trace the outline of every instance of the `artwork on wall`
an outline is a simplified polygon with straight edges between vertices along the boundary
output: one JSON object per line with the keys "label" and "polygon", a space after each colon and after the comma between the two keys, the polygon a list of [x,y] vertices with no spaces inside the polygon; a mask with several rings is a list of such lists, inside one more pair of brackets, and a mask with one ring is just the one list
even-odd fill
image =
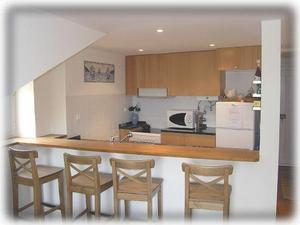
{"label": "artwork on wall", "polygon": [[114,82],[114,78],[115,68],[114,64],[98,63],[99,62],[84,61],[84,82],[97,82],[112,83]]}

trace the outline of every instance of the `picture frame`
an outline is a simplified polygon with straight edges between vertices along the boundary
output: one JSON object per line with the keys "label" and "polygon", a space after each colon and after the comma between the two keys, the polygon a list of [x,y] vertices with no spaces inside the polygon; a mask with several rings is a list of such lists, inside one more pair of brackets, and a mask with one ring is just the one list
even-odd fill
{"label": "picture frame", "polygon": [[102,63],[95,62],[89,61],[84,61],[84,82],[95,82],[110,83],[114,83],[115,72],[115,68],[114,64]]}

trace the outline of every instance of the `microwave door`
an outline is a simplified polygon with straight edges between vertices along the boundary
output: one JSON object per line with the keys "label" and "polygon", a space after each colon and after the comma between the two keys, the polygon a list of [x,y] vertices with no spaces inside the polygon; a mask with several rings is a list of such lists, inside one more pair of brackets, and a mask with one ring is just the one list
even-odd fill
{"label": "microwave door", "polygon": [[175,114],[169,117],[171,118],[169,118],[170,122],[171,122],[176,125],[185,126],[186,126],[185,119],[186,113],[179,113]]}

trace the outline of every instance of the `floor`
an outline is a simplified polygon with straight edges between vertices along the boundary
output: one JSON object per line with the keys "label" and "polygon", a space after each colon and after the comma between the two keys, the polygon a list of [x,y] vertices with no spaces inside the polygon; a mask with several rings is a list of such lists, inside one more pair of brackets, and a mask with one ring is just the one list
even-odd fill
{"label": "floor", "polygon": [[295,171],[294,167],[286,166],[279,166],[278,175],[278,185],[277,206],[277,210],[276,214],[278,219],[289,219],[293,217],[294,207],[294,202],[295,198],[294,187]]}

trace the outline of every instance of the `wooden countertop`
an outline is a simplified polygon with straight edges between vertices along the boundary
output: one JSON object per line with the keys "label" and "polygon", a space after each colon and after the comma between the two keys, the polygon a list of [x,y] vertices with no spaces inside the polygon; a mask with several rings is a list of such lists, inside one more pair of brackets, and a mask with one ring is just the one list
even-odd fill
{"label": "wooden countertop", "polygon": [[243,161],[255,162],[259,160],[259,151],[256,151],[244,149],[222,148],[197,147],[187,146],[160,145],[136,143],[123,143],[95,140],[70,140],[63,138],[57,138],[57,135],[48,135],[44,137],[30,138],[17,138],[6,140],[6,146],[18,144],[35,146],[70,149],[88,151],[129,154],[146,155],[160,156],[173,157],[192,158],[205,159],[220,160]]}

